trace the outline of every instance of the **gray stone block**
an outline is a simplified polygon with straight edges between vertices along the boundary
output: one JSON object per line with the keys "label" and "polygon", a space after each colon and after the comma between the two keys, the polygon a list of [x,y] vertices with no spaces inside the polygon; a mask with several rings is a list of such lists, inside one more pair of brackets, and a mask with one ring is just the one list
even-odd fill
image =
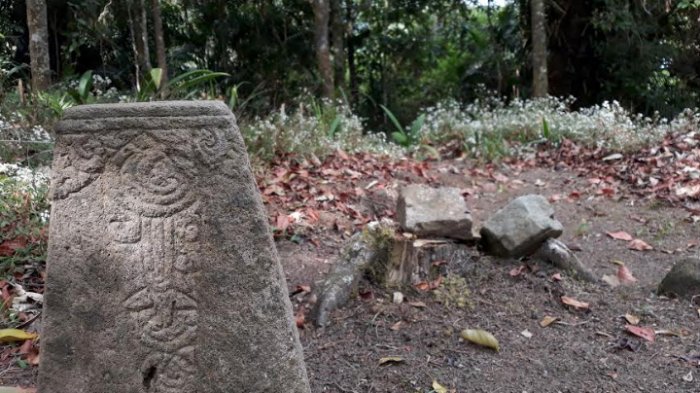
{"label": "gray stone block", "polygon": [[515,199],[488,219],[481,229],[481,236],[488,252],[498,256],[509,257],[519,257],[528,255],[536,251],[547,239],[559,237],[563,231],[563,225],[553,218],[554,210],[544,197],[537,195],[526,195]]}
{"label": "gray stone block", "polygon": [[685,258],[678,261],[664,278],[660,284],[658,290],[660,294],[672,295],[686,298],[690,298],[697,295],[700,296],[700,259],[696,258]]}
{"label": "gray stone block", "polygon": [[235,118],[224,104],[217,102],[160,102],[155,103],[81,106],[68,110],[56,129],[52,184],[52,205],[43,332],[38,386],[41,393],[147,393],[234,392],[309,393],[310,389],[284,277]]}
{"label": "gray stone block", "polygon": [[405,187],[401,190],[397,204],[397,214],[399,223],[403,230],[413,233],[420,237],[443,237],[464,240],[470,240],[473,236],[471,231],[472,225],[472,219],[468,209],[459,189],[450,187],[434,188],[425,185],[413,184]]}

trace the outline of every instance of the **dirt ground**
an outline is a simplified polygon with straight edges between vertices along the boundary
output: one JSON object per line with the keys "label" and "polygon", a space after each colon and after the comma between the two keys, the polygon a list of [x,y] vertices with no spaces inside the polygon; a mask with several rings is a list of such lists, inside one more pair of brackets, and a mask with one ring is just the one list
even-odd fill
{"label": "dirt ground", "polygon": [[[637,284],[613,288],[603,283],[594,284],[579,282],[563,273],[561,282],[551,279],[558,270],[547,265],[532,265],[520,275],[512,278],[510,271],[528,261],[500,260],[488,257],[475,248],[471,259],[474,269],[459,269],[468,284],[470,308],[463,309],[441,305],[431,293],[408,288],[402,290],[407,299],[403,304],[392,304],[392,292],[364,282],[356,299],[333,314],[331,325],[320,330],[307,323],[301,334],[313,392],[431,392],[433,381],[455,392],[700,392],[700,304],[657,296],[654,289],[675,261],[685,256],[697,256],[700,225],[689,222],[687,211],[652,201],[645,201],[619,195],[596,195],[588,179],[572,172],[536,169],[518,173],[504,173],[508,180],[487,184],[468,177],[462,163],[447,162],[432,168],[439,184],[474,190],[468,199],[475,221],[483,220],[514,197],[535,192],[554,199],[572,194],[578,198],[562,198],[555,202],[556,216],[566,227],[561,240],[577,250],[577,256],[599,276],[616,274],[615,260],[623,262],[638,280]],[[308,284],[324,275],[342,243],[337,234],[327,233],[320,245],[279,242],[279,251],[291,288]],[[499,353],[460,340],[459,333],[464,328],[485,329],[500,341]],[[640,318],[639,325],[666,332],[651,343],[625,333],[625,315],[629,313]],[[605,234],[622,230],[653,245],[654,251],[627,250],[627,242],[615,240]],[[564,295],[589,303],[589,310],[574,311],[559,300]],[[295,308],[306,307],[313,293],[293,296]],[[544,328],[539,324],[545,316],[558,317],[558,322]],[[404,361],[380,365],[380,358],[398,356]],[[412,307],[408,302],[423,302],[425,307]],[[527,330],[533,335],[529,339],[520,333]]]}
{"label": "dirt ground", "polygon": [[[657,296],[654,289],[675,261],[685,256],[697,256],[700,225],[690,222],[687,210],[651,200],[636,200],[631,193],[600,193],[585,174],[537,168],[516,172],[504,170],[494,179],[470,175],[470,167],[464,162],[452,160],[430,166],[431,184],[459,187],[465,191],[476,225],[516,196],[532,193],[542,194],[553,201],[557,217],[566,227],[561,239],[577,251],[577,256],[599,276],[615,274],[618,266],[611,261],[623,261],[638,281],[635,285],[612,287],[603,283],[582,283],[562,273],[560,282],[551,277],[559,271],[551,266],[525,261],[492,259],[474,247],[469,261],[452,261],[447,267],[449,274],[462,276],[467,283],[469,307],[460,308],[439,303],[431,290],[424,292],[411,288],[400,289],[407,299],[401,305],[391,302],[393,292],[362,281],[357,295],[349,304],[333,313],[330,325],[320,330],[307,320],[300,332],[313,392],[433,392],[434,380],[451,392],[700,392],[700,304]],[[277,240],[278,248],[291,293],[299,286],[313,287],[316,280],[322,279],[350,233],[346,230],[317,230],[312,241]],[[36,368],[18,369],[13,362],[0,370],[0,385],[34,385]],[[489,330],[500,342],[500,352],[461,341],[459,333],[464,328]],[[640,317],[639,325],[672,334],[658,334],[654,342],[647,342],[625,332],[625,313]],[[627,250],[627,242],[612,239],[605,232],[624,231],[653,245],[654,251]],[[313,291],[292,295],[296,315],[306,314],[315,295]],[[589,310],[576,311],[561,303],[563,294],[590,304]],[[415,181],[424,183],[425,179],[397,172],[392,187]],[[558,321],[544,328],[539,325],[545,316],[557,317]],[[393,356],[403,360],[380,365],[380,359]],[[509,272],[522,265],[528,266],[516,277]],[[345,217],[329,215],[320,219],[342,221]],[[267,205],[272,215],[277,207]]]}

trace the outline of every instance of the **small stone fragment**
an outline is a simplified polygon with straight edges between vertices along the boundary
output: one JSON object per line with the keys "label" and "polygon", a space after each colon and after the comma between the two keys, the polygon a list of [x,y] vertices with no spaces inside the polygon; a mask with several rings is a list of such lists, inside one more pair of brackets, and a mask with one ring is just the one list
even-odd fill
{"label": "small stone fragment", "polygon": [[526,256],[536,251],[546,239],[559,237],[563,231],[563,227],[561,223],[553,218],[554,210],[544,197],[540,195],[526,195],[515,199],[492,216],[484,225],[481,230],[481,235],[487,250],[494,255],[505,257],[517,257]]}
{"label": "small stone fragment", "polygon": [[398,304],[399,304],[403,303],[404,299],[404,297],[403,293],[396,291],[393,294],[393,300],[392,298],[393,303]]}
{"label": "small stone fragment", "polygon": [[676,263],[668,274],[664,278],[660,284],[658,290],[659,294],[674,295],[679,297],[690,298],[696,295],[700,295],[700,258],[691,258],[682,259]]}
{"label": "small stone fragment", "polygon": [[397,214],[400,225],[403,229],[420,237],[444,237],[463,240],[469,240],[473,238],[471,230],[472,224],[472,218],[459,189],[450,187],[432,188],[425,185],[414,184],[404,187],[401,191],[397,205]]}

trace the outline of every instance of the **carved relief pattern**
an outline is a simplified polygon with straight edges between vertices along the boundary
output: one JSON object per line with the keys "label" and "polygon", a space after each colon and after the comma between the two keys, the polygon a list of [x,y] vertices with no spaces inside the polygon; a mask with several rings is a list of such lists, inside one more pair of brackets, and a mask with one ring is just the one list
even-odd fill
{"label": "carved relief pattern", "polygon": [[161,393],[182,393],[195,391],[195,364],[194,354],[197,329],[196,324],[198,318],[197,301],[193,277],[197,272],[196,262],[198,233],[198,225],[195,218],[170,217],[156,218],[143,217],[140,224],[141,234],[137,256],[146,276],[145,285],[130,296],[124,302],[124,306],[140,326],[140,342],[150,350],[140,369],[144,379],[144,386],[148,392]]}
{"label": "carved relief pattern", "polygon": [[204,202],[197,194],[197,180],[210,175],[220,165],[231,165],[232,146],[230,132],[225,129],[202,129],[185,133],[160,131],[120,133],[115,136],[65,135],[63,154],[57,158],[55,165],[59,177],[54,178],[53,198],[62,199],[79,192],[94,182],[104,173],[109,173],[109,180],[104,186],[106,201],[108,245],[125,263],[137,270],[140,284],[123,302],[124,311],[134,323],[147,355],[140,367],[145,391],[155,393],[183,393],[196,391],[195,357],[198,311],[198,301],[194,279],[198,273],[197,258],[200,242],[199,210]]}

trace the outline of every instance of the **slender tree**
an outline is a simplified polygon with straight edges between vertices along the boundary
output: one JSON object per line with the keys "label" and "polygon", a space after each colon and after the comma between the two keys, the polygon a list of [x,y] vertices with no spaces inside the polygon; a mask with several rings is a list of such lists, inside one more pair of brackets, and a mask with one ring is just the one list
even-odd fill
{"label": "slender tree", "polygon": [[27,22],[29,33],[30,65],[31,67],[31,81],[32,89],[34,93],[47,89],[51,81],[48,28],[46,0],[27,0],[26,4],[27,14]]}
{"label": "slender tree", "polygon": [[330,9],[329,0],[310,0],[314,14],[315,48],[318,70],[322,80],[322,88],[323,96],[327,98],[334,98],[334,93],[333,68],[330,53],[329,35],[330,13]]}
{"label": "slender tree", "polygon": [[147,17],[144,0],[128,0],[126,2],[129,21],[129,28],[132,39],[132,49],[134,53],[135,81],[138,91],[140,84],[142,77],[151,70],[150,56],[148,42]]}
{"label": "slender tree", "polygon": [[345,11],[343,7],[343,0],[331,0],[331,29],[334,71],[334,77],[335,87],[339,89],[345,90],[346,63],[347,63],[346,47],[345,43],[346,35]]}
{"label": "slender tree", "polygon": [[151,69],[149,45],[148,46],[147,9],[144,0],[135,0],[134,2],[136,7],[135,20],[135,39],[138,56],[138,60],[140,63],[143,72],[149,72]]}
{"label": "slender tree", "polygon": [[533,97],[542,97],[547,96],[548,92],[547,48],[546,21],[545,0],[531,0],[531,19],[532,41],[533,88]]}
{"label": "slender tree", "polygon": [[152,13],[154,29],[154,35],[155,41],[157,62],[158,66],[162,71],[161,86],[166,86],[168,79],[168,71],[166,55],[166,50],[162,22],[159,0],[152,0]]}

